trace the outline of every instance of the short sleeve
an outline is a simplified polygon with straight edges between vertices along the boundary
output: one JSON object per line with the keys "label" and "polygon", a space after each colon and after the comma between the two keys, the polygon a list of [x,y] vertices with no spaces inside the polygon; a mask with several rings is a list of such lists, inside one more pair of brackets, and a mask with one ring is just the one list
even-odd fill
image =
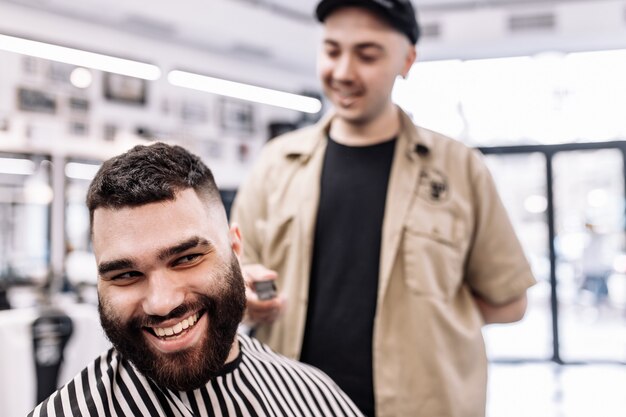
{"label": "short sleeve", "polygon": [[523,295],[527,289],[536,283],[522,247],[517,237],[505,208],[499,196],[493,179],[480,154],[474,152],[470,161],[470,176],[472,185],[475,228],[468,252],[468,257],[466,265],[466,281],[471,289],[486,301],[496,304],[505,303]]}

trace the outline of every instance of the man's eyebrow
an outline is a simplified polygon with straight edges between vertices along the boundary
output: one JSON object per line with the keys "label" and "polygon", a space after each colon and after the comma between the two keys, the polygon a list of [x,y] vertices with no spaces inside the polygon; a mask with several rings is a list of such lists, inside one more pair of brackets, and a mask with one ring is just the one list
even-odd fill
{"label": "man's eyebrow", "polygon": [[102,275],[112,271],[120,270],[125,269],[131,269],[135,268],[135,262],[131,259],[125,258],[123,259],[119,259],[111,261],[104,262],[98,265],[98,271],[99,275]]}
{"label": "man's eyebrow", "polygon": [[[158,253],[158,257],[161,261],[177,254],[182,253],[190,249],[202,246],[206,247],[210,250],[214,250],[215,248],[214,244],[203,238],[195,236],[165,249],[161,249]],[[98,271],[99,275],[102,275],[112,271],[136,268],[136,262],[131,258],[123,258],[104,262],[98,265]]]}
{"label": "man's eyebrow", "polygon": [[383,46],[377,43],[373,42],[364,42],[356,45],[355,48],[360,50],[365,49],[376,49],[382,51],[384,50]]}
{"label": "man's eyebrow", "polygon": [[[384,51],[384,47],[380,44],[376,42],[371,42],[367,41],[369,42],[364,42],[358,43],[351,48],[359,50],[368,49],[374,49]],[[324,45],[332,47],[341,47],[340,43],[332,39],[324,39]]]}
{"label": "man's eyebrow", "polygon": [[160,250],[157,257],[161,260],[164,260],[170,257],[184,252],[190,249],[197,247],[204,246],[209,248],[209,250],[214,250],[214,245],[206,239],[196,236],[194,236],[173,246]]}

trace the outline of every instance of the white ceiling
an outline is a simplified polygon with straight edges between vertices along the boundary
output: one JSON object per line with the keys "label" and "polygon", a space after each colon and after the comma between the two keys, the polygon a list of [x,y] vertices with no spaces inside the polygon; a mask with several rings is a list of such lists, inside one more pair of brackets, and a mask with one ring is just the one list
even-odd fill
{"label": "white ceiling", "polygon": [[[174,45],[180,45],[197,50],[277,67],[290,71],[310,73],[314,68],[319,26],[313,17],[316,0],[107,0],[0,0],[0,14],[2,4],[52,16],[57,16],[133,34]],[[538,8],[574,6],[578,3],[593,3],[589,0],[413,0],[417,6],[420,18],[434,15],[438,17],[481,10],[496,11],[509,8],[532,7]],[[0,32],[2,31],[2,19],[0,15]],[[593,0],[598,3],[611,0]]]}
{"label": "white ceiling", "polygon": [[[182,45],[206,52],[264,61],[297,69],[309,67],[314,60],[314,54],[303,54],[303,50],[316,47],[316,33],[318,25],[312,16],[317,0],[183,0],[179,1],[163,0],[79,0],[0,0],[0,4],[4,3],[51,15],[55,15],[135,34],[155,40]],[[313,55],[308,60],[305,55]]]}

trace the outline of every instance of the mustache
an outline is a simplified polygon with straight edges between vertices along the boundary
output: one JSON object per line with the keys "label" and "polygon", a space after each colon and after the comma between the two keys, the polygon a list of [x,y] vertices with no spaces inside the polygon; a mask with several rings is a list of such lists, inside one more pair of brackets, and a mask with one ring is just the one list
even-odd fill
{"label": "mustache", "polygon": [[214,305],[214,301],[209,297],[202,295],[199,300],[179,305],[166,315],[165,316],[155,315],[149,315],[135,316],[129,321],[129,325],[136,328],[149,327],[155,327],[168,320],[177,319],[181,319],[195,312],[211,309]]}

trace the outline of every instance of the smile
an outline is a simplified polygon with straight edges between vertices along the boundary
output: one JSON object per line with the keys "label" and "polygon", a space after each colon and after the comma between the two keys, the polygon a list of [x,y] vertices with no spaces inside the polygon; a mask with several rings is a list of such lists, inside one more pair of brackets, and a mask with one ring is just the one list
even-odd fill
{"label": "smile", "polygon": [[363,96],[363,91],[355,89],[335,88],[333,91],[335,95],[336,104],[338,104],[342,107],[346,108],[350,107],[354,104]]}
{"label": "smile", "polygon": [[355,90],[351,90],[335,89],[335,93],[341,98],[350,98],[357,97],[361,95],[361,91]]}
{"label": "smile", "polygon": [[359,93],[354,91],[342,91],[340,90],[336,92],[340,97],[345,98],[347,98],[357,96],[359,95]]}
{"label": "smile", "polygon": [[180,335],[182,332],[191,328],[196,324],[201,316],[201,312],[197,312],[182,320],[174,325],[170,327],[148,327],[148,329],[152,331],[152,333],[159,337],[163,338],[167,338]]}

